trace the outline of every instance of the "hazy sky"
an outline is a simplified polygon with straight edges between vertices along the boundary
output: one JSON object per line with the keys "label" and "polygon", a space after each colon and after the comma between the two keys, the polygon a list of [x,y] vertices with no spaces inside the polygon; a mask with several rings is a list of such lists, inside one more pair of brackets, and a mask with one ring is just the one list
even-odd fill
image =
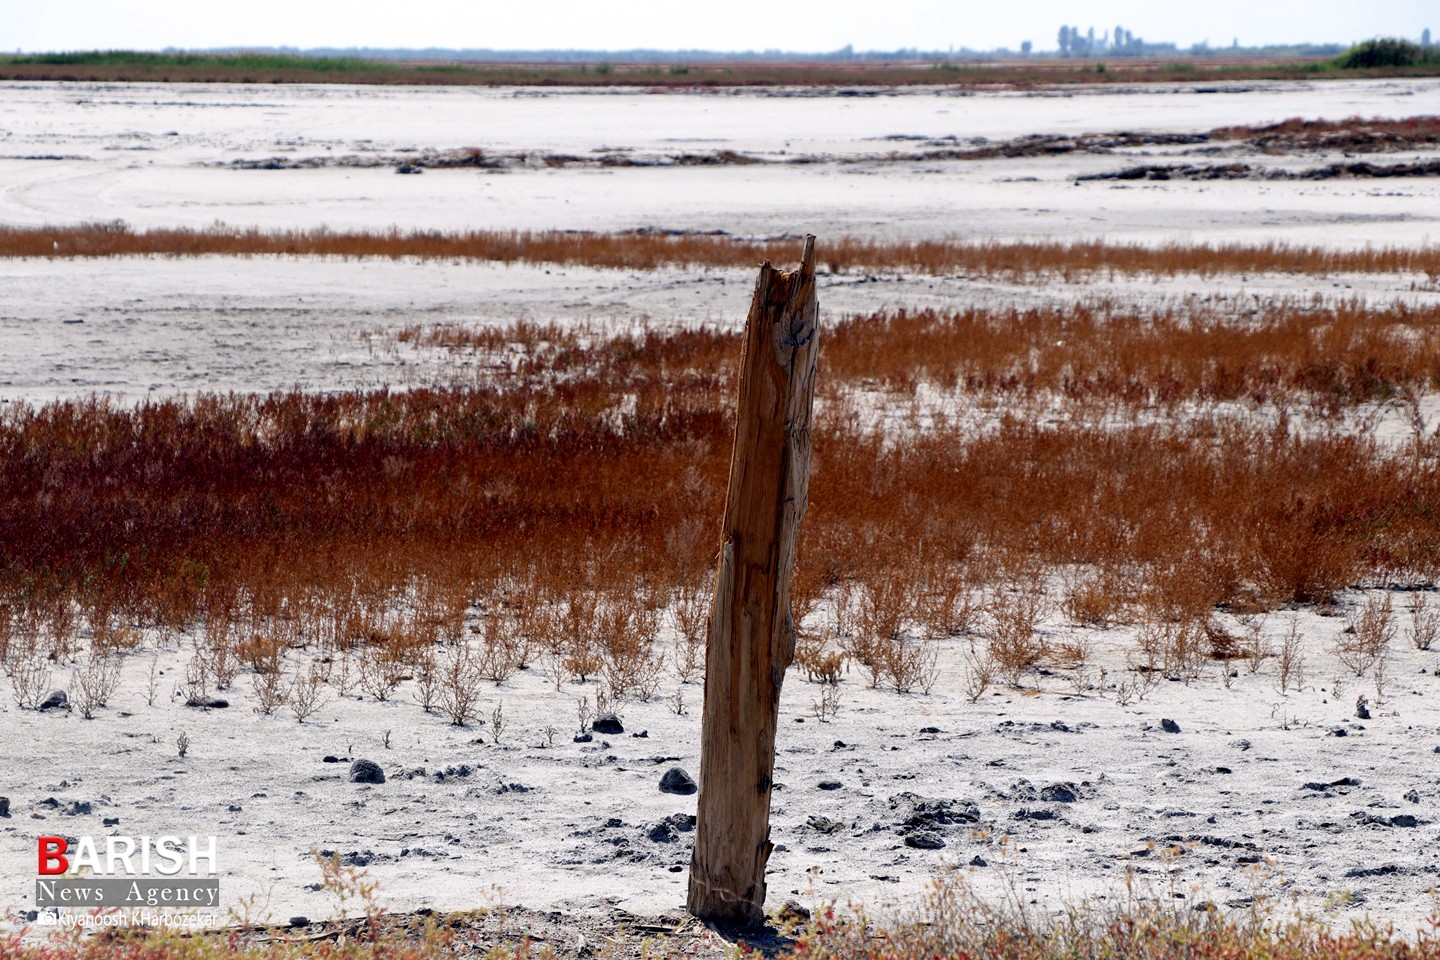
{"label": "hazy sky", "polygon": [[1028,38],[1039,49],[1053,49],[1061,23],[1096,28],[1097,36],[1118,24],[1146,40],[1221,45],[1291,42],[1348,42],[1378,35],[1417,36],[1427,26],[1440,35],[1440,6],[1432,0],[1301,0],[1285,3],[1245,0],[1197,2],[1114,0],[1086,3],[1055,0],[828,0],[824,3],[765,0],[543,0],[532,5],[509,0],[243,0],[227,3],[191,0],[0,0],[0,50],[195,47],[242,45],[626,49],[632,47],[825,51],[852,44],[858,49],[1015,47]]}

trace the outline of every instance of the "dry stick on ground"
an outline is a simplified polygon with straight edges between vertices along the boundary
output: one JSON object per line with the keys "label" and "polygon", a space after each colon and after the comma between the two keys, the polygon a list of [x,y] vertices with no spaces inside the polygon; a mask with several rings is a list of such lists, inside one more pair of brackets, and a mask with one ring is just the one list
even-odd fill
{"label": "dry stick on ground", "polygon": [[780,688],[794,651],[795,631],[790,609],[790,587],[798,529],[808,504],[811,417],[818,351],[813,237],[807,237],[799,270],[779,272],[767,261],[760,269],[747,323],[737,404],[738,409],[707,658],[703,717],[700,789],[687,903],[689,911],[702,919],[751,925],[764,921],[765,866],[773,848],[768,830]]}

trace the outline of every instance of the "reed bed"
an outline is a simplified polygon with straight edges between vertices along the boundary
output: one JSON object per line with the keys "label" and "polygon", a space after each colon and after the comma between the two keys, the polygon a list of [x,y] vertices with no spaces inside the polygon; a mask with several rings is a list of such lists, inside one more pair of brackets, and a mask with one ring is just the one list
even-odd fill
{"label": "reed bed", "polygon": [[[75,258],[125,256],[329,256],[347,258],[406,258],[468,260],[509,264],[548,264],[642,270],[666,267],[752,267],[761,261],[786,262],[794,253],[794,238],[755,240],[710,234],[596,233],[573,231],[336,231],[325,229],[268,231],[232,227],[134,229],[118,221],[64,226],[0,227],[0,257]],[[983,275],[1018,282],[1110,274],[1124,276],[1212,276],[1230,273],[1283,273],[1313,275],[1353,272],[1422,274],[1440,279],[1440,247],[1372,247],[1350,250],[1286,244],[1130,244],[1095,241],[893,241],[843,237],[827,243],[821,254],[822,265],[833,273],[884,271],[933,275]]]}

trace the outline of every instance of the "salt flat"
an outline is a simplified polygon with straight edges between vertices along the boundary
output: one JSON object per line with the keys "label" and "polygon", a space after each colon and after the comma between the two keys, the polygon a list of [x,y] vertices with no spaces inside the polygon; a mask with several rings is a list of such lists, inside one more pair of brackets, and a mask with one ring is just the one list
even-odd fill
{"label": "salt flat", "polygon": [[[0,84],[0,224],[62,224],[120,218],[136,226],[402,228],[718,229],[749,236],[813,231],[825,236],[1271,241],[1344,246],[1436,243],[1440,238],[1440,179],[1078,183],[1075,176],[1178,155],[1172,148],[974,161],[877,158],[913,140],[1128,130],[1188,133],[1286,118],[1440,114],[1440,81],[1110,87],[1055,91],[825,97],[797,91],[642,94],[433,88]],[[969,638],[941,640],[940,680],[929,696],[868,689],[858,672],[841,680],[839,715],[817,717],[820,687],[792,674],[782,698],[771,898],[913,903],[941,867],[961,869],[983,893],[1057,907],[1069,896],[1122,897],[1131,876],[1142,894],[1245,908],[1262,900],[1345,920],[1365,911],[1413,928],[1434,910],[1440,653],[1393,645],[1390,685],[1370,721],[1355,717],[1355,698],[1375,685],[1346,677],[1331,651],[1344,619],[1279,610],[1262,627],[1273,642],[1296,620],[1307,639],[1305,688],[1280,690],[1273,660],[1225,680],[1217,663],[1189,684],[1157,677],[1123,703],[1115,679],[1132,675],[1133,628],[1081,629],[1052,614],[1042,629],[1058,642],[1082,638],[1095,648],[1087,677],[1053,670],[1025,691],[993,690],[972,704],[963,693]],[[666,680],[684,703],[627,703],[622,734],[577,744],[576,698],[594,695],[594,683],[555,689],[533,669],[483,692],[483,713],[504,704],[505,731],[453,727],[416,705],[410,681],[387,704],[334,693],[310,721],[262,714],[243,679],[223,710],[196,711],[173,694],[191,649],[159,649],[148,634],[110,707],[95,721],[0,702],[0,751],[14,759],[0,783],[13,811],[0,825],[0,908],[29,907],[36,834],[120,831],[218,834],[227,907],[253,895],[261,914],[322,916],[330,907],[309,851],[330,849],[371,870],[390,908],[469,907],[490,899],[535,907],[671,909],[683,898],[692,799],[659,792],[659,775],[672,764],[697,772],[699,686]],[[754,275],[740,270],[630,272],[444,262],[131,258],[0,261],[0,399],[16,405],[106,393],[121,401],[199,391],[335,390],[464,380],[463,366],[435,354],[394,348],[389,337],[404,325],[532,320],[739,324]],[[1434,301],[1434,281],[1423,277],[1187,277],[1018,286],[983,277],[822,276],[821,308],[834,314],[907,306],[952,307],[1112,296],[1140,303],[1190,295],[1349,296]],[[752,165],[456,169],[400,177],[391,166],[237,170],[233,160],[382,156],[470,147],[541,155],[735,150],[765,161]],[[966,815],[941,827],[942,849],[905,845],[906,794],[949,801]],[[385,767],[386,784],[349,784],[348,760],[364,756]],[[146,703],[150,662],[161,676],[154,705]]]}
{"label": "salt flat", "polygon": [[[1440,82],[1414,81],[1121,86],[1031,93],[921,91],[858,97],[798,95],[804,91],[725,91],[660,95],[443,88],[0,84],[0,223],[45,224],[120,219],[137,226],[207,226],[218,220],[236,226],[366,228],[720,229],[748,235],[812,231],[824,235],[1160,239],[1281,240],[1345,245],[1436,242],[1440,192],[1436,178],[1406,182],[1079,184],[1074,176],[1129,164],[1147,150],[984,161],[837,162],[917,149],[916,138],[1005,139],[1035,134],[1139,130],[1184,134],[1295,117],[1402,116],[1440,113]],[[604,168],[533,166],[501,173],[471,168],[397,177],[391,167],[254,170],[216,166],[242,160],[360,157],[463,148],[585,157],[627,150],[644,157],[729,150],[768,161],[808,157],[816,163]]]}

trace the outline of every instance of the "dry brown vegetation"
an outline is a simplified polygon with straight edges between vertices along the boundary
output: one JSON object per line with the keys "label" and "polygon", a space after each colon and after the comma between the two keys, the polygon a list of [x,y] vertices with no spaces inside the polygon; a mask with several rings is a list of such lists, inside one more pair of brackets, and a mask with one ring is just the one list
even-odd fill
{"label": "dry brown vegetation", "polygon": [[[574,231],[334,231],[326,229],[272,231],[230,227],[133,229],[119,222],[37,227],[0,226],[0,257],[227,256],[275,255],[463,259],[503,263],[556,264],[625,269],[672,267],[752,267],[763,260],[783,262],[793,255],[794,239],[753,240],[713,234],[593,233]],[[830,272],[889,271],[928,274],[978,274],[1019,281],[1112,274],[1124,276],[1279,272],[1305,274],[1348,272],[1417,273],[1440,279],[1440,247],[1340,249],[1283,244],[1165,244],[1152,246],[1094,241],[894,241],[841,237],[827,244],[821,261]]]}
{"label": "dry brown vegetation", "polygon": [[[1107,301],[1030,308],[898,311],[841,319],[826,329],[824,396],[835,402],[860,388],[908,398],[922,386],[984,402],[1064,402],[1090,413],[1219,403],[1291,407],[1322,418],[1336,418],[1356,404],[1392,400],[1410,403],[1440,383],[1440,306],[1394,303],[1375,308],[1354,300],[1303,303],[1254,298],[1214,301],[1198,298],[1147,311]],[[480,376],[531,381],[599,375],[691,380],[733,375],[739,348],[739,334],[712,328],[615,333],[601,324],[520,324],[504,327],[417,326],[403,329],[394,336],[403,345],[447,350],[480,360]]]}
{"label": "dry brown vegetation", "polygon": [[1440,116],[1417,116],[1405,118],[1364,118],[1355,116],[1341,120],[1306,119],[1297,117],[1266,125],[1224,127],[1212,130],[1210,135],[1212,139],[1246,140],[1262,150],[1279,153],[1301,149],[1373,152],[1429,147],[1440,144]]}
{"label": "dry brown vegetation", "polygon": [[[323,685],[387,700],[403,680],[423,676],[423,703],[462,725],[479,719],[484,687],[539,659],[557,680],[602,678],[612,696],[656,696],[663,609],[686,637],[670,654],[681,673],[694,673],[717,516],[729,457],[737,336],[716,330],[604,332],[530,324],[483,330],[409,329],[402,343],[475,352],[480,375],[473,387],[327,395],[206,396],[123,405],[98,399],[6,407],[0,420],[0,633],[18,702],[36,697],[42,660],[73,661],[87,632],[107,651],[133,647],[137,628],[158,625],[172,642],[188,630],[195,648],[185,697],[225,688],[247,666],[271,710],[285,703],[301,721],[324,701]],[[852,662],[875,684],[922,691],[934,678],[934,638],[976,628],[989,639],[984,671],[1013,683],[1050,651],[1034,628],[1041,607],[1053,604],[1083,622],[1140,621],[1146,670],[1192,677],[1206,657],[1236,657],[1239,643],[1211,623],[1216,607],[1253,611],[1285,602],[1322,602],[1358,580],[1433,582],[1440,565],[1440,439],[1421,430],[1389,446],[1353,430],[1342,414],[1374,399],[1413,397],[1437,383],[1436,310],[1398,306],[1370,311],[1355,303],[1214,305],[1199,302],[1142,315],[1104,304],[1050,310],[883,315],[845,320],[828,328],[813,442],[817,464],[794,590],[799,611],[831,618],[802,656],[803,668],[830,684]],[[941,417],[912,402],[925,383],[964,400],[986,417]],[[1056,570],[1072,584],[1065,599],[1040,592]],[[1282,412],[1290,404],[1323,414],[1300,428]],[[294,647],[320,653],[308,670],[285,662]]]}

